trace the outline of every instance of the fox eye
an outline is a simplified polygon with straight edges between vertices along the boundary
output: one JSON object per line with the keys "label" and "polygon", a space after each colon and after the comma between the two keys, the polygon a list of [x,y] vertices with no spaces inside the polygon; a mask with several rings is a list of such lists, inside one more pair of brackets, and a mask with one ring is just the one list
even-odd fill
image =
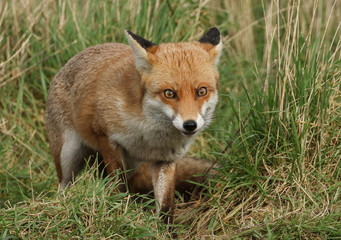
{"label": "fox eye", "polygon": [[172,99],[176,97],[176,94],[173,90],[167,89],[164,91],[164,96],[169,99]]}
{"label": "fox eye", "polygon": [[202,88],[198,89],[196,93],[198,97],[202,97],[206,95],[207,93],[207,89],[204,87],[200,87]]}

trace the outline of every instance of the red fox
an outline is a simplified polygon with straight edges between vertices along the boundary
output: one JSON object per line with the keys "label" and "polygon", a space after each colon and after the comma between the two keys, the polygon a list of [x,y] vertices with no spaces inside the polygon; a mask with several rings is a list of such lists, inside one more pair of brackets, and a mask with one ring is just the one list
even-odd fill
{"label": "red fox", "polygon": [[[55,76],[50,85],[46,111],[47,134],[52,150],[60,186],[63,190],[75,177],[84,165],[84,159],[95,152],[99,152],[104,160],[106,172],[114,174],[119,170],[129,169],[126,177],[131,189],[137,191],[144,188],[149,189],[151,184],[158,203],[156,207],[158,212],[164,212],[164,222],[171,222],[174,209],[174,194],[176,182],[182,179],[192,179],[194,173],[202,173],[209,167],[209,163],[184,157],[196,135],[210,124],[218,98],[219,76],[217,66],[222,48],[222,44],[219,29],[211,28],[198,42],[163,43],[158,45],[128,31],[125,32],[129,45],[117,43],[107,43],[91,47],[82,51],[68,61]],[[146,172],[147,179],[142,176]]]}

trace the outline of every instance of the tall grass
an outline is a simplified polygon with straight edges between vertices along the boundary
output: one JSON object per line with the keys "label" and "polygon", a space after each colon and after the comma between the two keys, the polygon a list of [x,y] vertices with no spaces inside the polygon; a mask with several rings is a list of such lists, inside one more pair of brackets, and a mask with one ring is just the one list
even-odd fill
{"label": "tall grass", "polygon": [[190,152],[194,156],[208,158],[221,164],[218,176],[209,180],[197,198],[190,202],[177,198],[175,229],[181,239],[205,238],[214,239],[341,239],[341,146],[340,142],[341,128],[340,98],[341,84],[341,41],[340,36],[341,2],[336,0],[292,1],[265,0],[261,1],[187,1],[183,0],[169,1],[83,1],[53,0],[41,1],[17,0],[0,2],[0,236],[5,239],[122,238],[150,238],[165,239],[171,237],[165,225],[161,224],[153,210],[154,200],[145,195],[137,196],[126,193],[110,194],[112,187],[106,188],[106,180],[96,177],[96,169],[87,169],[78,179],[75,185],[63,193],[57,193],[57,180],[44,129],[44,109],[50,80],[71,57],[88,46],[105,42],[125,42],[123,30],[128,29],[156,42],[197,40],[211,26],[218,26],[224,37],[225,49],[220,62],[220,100],[213,125],[197,139]]}

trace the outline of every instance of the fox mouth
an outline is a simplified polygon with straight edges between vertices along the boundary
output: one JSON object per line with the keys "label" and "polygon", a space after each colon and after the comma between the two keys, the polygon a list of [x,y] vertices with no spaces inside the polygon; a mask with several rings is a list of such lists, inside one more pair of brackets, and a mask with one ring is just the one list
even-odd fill
{"label": "fox mouth", "polygon": [[192,136],[198,131],[190,131],[192,132],[186,131],[180,131],[183,136],[189,136],[187,137]]}

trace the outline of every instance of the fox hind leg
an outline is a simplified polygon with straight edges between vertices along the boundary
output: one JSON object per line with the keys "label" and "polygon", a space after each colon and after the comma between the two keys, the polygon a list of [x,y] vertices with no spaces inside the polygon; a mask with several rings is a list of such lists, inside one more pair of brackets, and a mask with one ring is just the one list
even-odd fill
{"label": "fox hind leg", "polygon": [[62,190],[66,188],[68,184],[74,180],[77,174],[81,171],[84,166],[85,161],[84,158],[88,156],[89,150],[87,146],[83,143],[80,137],[74,129],[67,129],[64,133],[64,141],[61,149],[60,158],[61,177],[59,179],[59,183]]}

